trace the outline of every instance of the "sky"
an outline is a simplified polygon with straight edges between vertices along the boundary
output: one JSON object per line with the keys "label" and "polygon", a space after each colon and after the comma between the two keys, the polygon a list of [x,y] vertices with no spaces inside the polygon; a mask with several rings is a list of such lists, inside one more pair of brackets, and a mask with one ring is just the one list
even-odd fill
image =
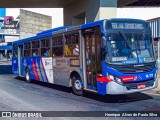
{"label": "sky", "polygon": [[[146,20],[158,17],[160,17],[160,7],[156,7],[154,8],[148,7],[150,8],[118,8],[117,11],[117,18],[133,18]],[[52,26],[53,28],[61,26],[63,26],[63,8],[21,8],[23,9],[34,12],[39,13],[46,15],[52,16]],[[7,8],[6,13],[7,16],[13,16],[15,19],[19,14],[19,12],[20,8]]]}
{"label": "sky", "polygon": [[[22,8],[22,9],[34,12],[39,13],[46,15],[52,16],[52,26],[53,28],[61,26],[63,26],[63,9],[61,8]],[[6,11],[6,16],[13,16],[15,19],[20,13],[20,8],[7,8]]]}
{"label": "sky", "polygon": [[140,19],[147,20],[155,18],[160,17],[160,13],[159,10],[160,12],[160,7],[153,7],[155,8],[150,7],[148,8],[118,8],[117,11],[117,17],[120,18],[120,17],[125,18],[135,18]]}

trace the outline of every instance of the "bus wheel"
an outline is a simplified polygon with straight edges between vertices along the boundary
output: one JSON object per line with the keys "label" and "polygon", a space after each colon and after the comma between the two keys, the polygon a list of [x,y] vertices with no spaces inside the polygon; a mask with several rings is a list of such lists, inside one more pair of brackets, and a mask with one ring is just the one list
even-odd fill
{"label": "bus wheel", "polygon": [[72,89],[74,94],[81,96],[83,95],[82,82],[81,78],[79,77],[74,76],[73,78],[72,76]]}
{"label": "bus wheel", "polygon": [[25,78],[27,83],[30,83],[31,82],[30,78],[30,74],[29,69],[26,69],[26,74]]}

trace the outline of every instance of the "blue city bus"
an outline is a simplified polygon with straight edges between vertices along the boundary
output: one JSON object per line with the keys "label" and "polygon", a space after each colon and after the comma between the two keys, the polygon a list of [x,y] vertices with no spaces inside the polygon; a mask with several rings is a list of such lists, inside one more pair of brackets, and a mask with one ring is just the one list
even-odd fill
{"label": "blue city bus", "polygon": [[73,93],[77,95],[83,95],[84,91],[92,92],[103,95],[112,94],[126,94],[144,91],[156,88],[158,84],[157,73],[156,61],[154,55],[153,42],[151,36],[151,30],[148,23],[146,21],[135,19],[111,19],[109,20],[102,20],[81,25],[77,26],[69,26],[61,27],[45,31],[39,33],[35,36],[16,41],[13,44],[13,48],[12,71],[19,76],[25,77],[27,82],[33,80],[70,87],[73,89]]}

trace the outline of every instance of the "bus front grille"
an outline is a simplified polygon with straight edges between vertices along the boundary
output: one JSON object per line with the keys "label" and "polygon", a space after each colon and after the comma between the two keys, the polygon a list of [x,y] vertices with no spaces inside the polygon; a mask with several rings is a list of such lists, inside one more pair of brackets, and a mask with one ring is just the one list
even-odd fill
{"label": "bus front grille", "polygon": [[119,68],[118,72],[119,71],[123,73],[134,73],[145,72],[152,71],[153,70],[155,66],[153,65],[147,65],[143,66],[140,66],[136,67],[132,66],[124,67]]}
{"label": "bus front grille", "polygon": [[107,65],[110,67],[116,69],[116,70],[125,74],[128,74],[141,73],[152,71],[155,67],[155,62],[151,63],[141,64],[137,64],[133,65],[134,64],[126,65]]}
{"label": "bus front grille", "polygon": [[154,85],[154,83],[155,79],[151,79],[151,80],[141,82],[135,83],[128,83],[124,84],[124,87],[125,85],[128,90],[133,89],[137,89],[137,85],[141,84],[145,84],[147,86],[145,87],[150,87]]}

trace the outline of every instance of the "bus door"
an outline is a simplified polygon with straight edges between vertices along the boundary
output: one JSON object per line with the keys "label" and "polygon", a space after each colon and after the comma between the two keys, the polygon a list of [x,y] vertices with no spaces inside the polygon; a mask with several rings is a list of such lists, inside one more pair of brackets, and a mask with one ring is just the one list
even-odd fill
{"label": "bus door", "polygon": [[18,72],[20,77],[22,74],[22,66],[23,68],[22,64],[23,50],[23,45],[18,45]]}
{"label": "bus door", "polygon": [[85,51],[84,53],[85,53],[83,57],[85,58],[85,63],[84,61],[85,65],[84,64],[83,69],[85,69],[86,75],[83,76],[86,76],[86,81],[87,79],[86,85],[87,83],[86,87],[87,89],[91,89],[92,90],[97,91],[97,79],[96,81],[97,75],[101,75],[102,74],[101,55],[101,34],[100,27],[93,27],[95,28],[90,28],[86,30],[83,31],[85,48],[84,47]]}

